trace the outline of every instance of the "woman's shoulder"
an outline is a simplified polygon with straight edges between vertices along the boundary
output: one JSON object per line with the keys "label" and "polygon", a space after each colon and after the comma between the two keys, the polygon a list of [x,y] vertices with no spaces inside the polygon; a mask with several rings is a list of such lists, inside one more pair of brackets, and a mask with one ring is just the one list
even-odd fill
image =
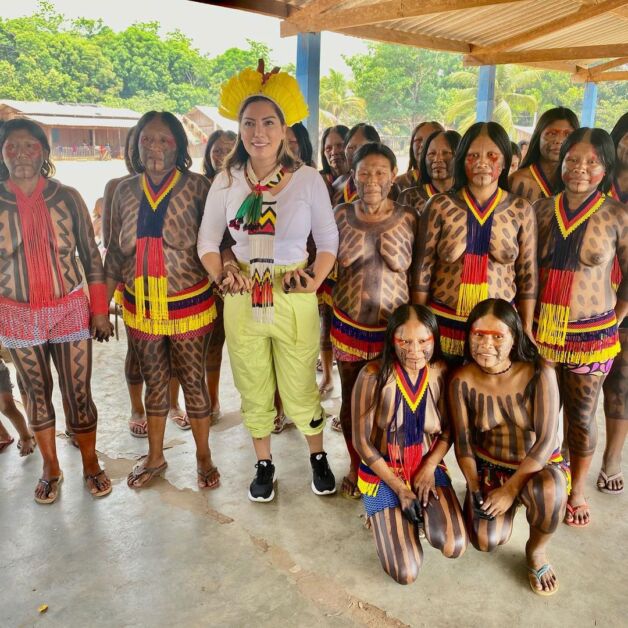
{"label": "woman's shoulder", "polygon": [[77,189],[68,185],[63,184],[58,180],[54,178],[49,178],[44,188],[44,192],[45,197],[50,198],[57,196],[62,196],[66,202],[69,200],[76,204],[85,203],[81,195]]}

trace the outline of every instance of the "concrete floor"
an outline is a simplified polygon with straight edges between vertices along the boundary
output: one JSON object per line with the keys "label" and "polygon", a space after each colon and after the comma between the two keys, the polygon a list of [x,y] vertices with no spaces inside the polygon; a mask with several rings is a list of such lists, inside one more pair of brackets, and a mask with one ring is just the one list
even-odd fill
{"label": "concrete floor", "polygon": [[[538,597],[529,590],[523,551],[528,529],[521,511],[510,543],[491,554],[481,554],[470,547],[460,559],[448,561],[426,543],[423,570],[416,583],[406,588],[396,584],[381,571],[369,530],[362,528],[362,504],[338,497],[316,497],[309,488],[311,476],[305,443],[294,427],[272,439],[279,488],[272,504],[252,504],[245,495],[254,471],[254,452],[238,414],[239,401],[227,361],[223,369],[222,402],[226,415],[210,435],[214,458],[222,473],[222,485],[217,491],[201,493],[196,488],[193,437],[170,424],[166,434],[168,469],[164,479],[141,491],[127,489],[124,479],[138,457],[145,452],[146,442],[130,437],[126,428],[128,405],[122,370],[126,344],[123,340],[96,347],[93,389],[100,416],[98,449],[115,486],[111,496],[95,502],[83,487],[79,454],[60,434],[57,445],[65,477],[60,500],[51,507],[38,506],[31,497],[41,467],[38,454],[28,459],[19,458],[15,447],[0,456],[0,626],[304,626],[512,626],[571,625],[586,626],[626,626],[627,606],[628,525],[625,495],[617,497],[600,494],[594,487],[602,448],[598,448],[588,485],[593,522],[583,531],[561,525],[550,548],[550,557],[559,574],[561,589],[553,598]],[[326,428],[326,448],[338,482],[346,469],[343,438]],[[447,457],[458,494],[464,492],[461,475],[451,454]],[[325,406],[332,411],[338,407],[339,382]],[[46,613],[37,612],[41,604],[49,605]],[[603,422],[600,417],[600,440],[603,444]]]}

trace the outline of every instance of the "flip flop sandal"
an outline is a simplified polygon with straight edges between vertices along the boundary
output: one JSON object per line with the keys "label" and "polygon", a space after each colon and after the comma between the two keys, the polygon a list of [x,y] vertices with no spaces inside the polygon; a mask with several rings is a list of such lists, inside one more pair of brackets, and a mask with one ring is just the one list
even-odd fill
{"label": "flip flop sandal", "polygon": [[575,522],[575,516],[580,510],[589,508],[588,504],[585,501],[584,503],[576,506],[572,506],[568,503],[566,507],[566,512],[564,520],[564,523],[570,527],[581,528],[588,526],[591,521],[589,513],[589,519],[584,523],[580,524]]}
{"label": "flip flop sandal", "polygon": [[183,414],[179,414],[168,417],[176,424],[176,426],[180,429],[184,431],[191,430],[191,425],[187,414],[184,410]]}
{"label": "flip flop sandal", "polygon": [[[136,438],[148,438],[148,426],[147,421],[139,421],[131,419],[128,423],[129,427],[129,431],[132,436]],[[140,431],[134,431],[130,426],[136,426],[142,430]]]}
{"label": "flip flop sandal", "polygon": [[210,425],[214,425],[218,423],[223,416],[221,409],[216,411],[211,411],[210,414]]}
{"label": "flip flop sandal", "polygon": [[61,472],[59,476],[46,480],[43,478],[38,479],[38,484],[42,484],[45,489],[44,497],[39,497],[35,496],[34,498],[37,503],[47,505],[54,503],[60,495],[60,486],[63,481],[63,473]]}
{"label": "flip flop sandal", "polygon": [[624,486],[618,489],[612,489],[608,488],[609,483],[619,479],[623,480],[623,472],[621,471],[615,474],[607,475],[604,470],[600,470],[599,475],[597,481],[597,487],[599,491],[608,494],[615,495],[620,494],[624,492]]}
{"label": "flip flop sandal", "polygon": [[[87,487],[92,497],[96,498],[100,498],[110,494],[112,491],[112,487],[111,483],[106,487],[102,488],[104,486],[98,478],[104,474],[106,470],[102,469],[98,473],[91,475],[85,475],[84,478]],[[90,480],[93,484],[92,488],[89,487]]]}
{"label": "flip flop sandal", "polygon": [[[198,482],[200,490],[210,490],[218,488],[220,485],[220,474],[216,466],[212,466],[209,470],[205,471],[197,468],[197,474],[200,481]],[[206,485],[210,477],[215,476],[216,480],[214,484]],[[202,487],[199,482],[202,481],[204,485]]]}
{"label": "flip flop sandal", "polygon": [[0,441],[0,453],[4,452],[14,441],[14,437],[13,439],[11,436],[9,440]]}
{"label": "flip flop sandal", "polygon": [[[156,476],[161,476],[168,466],[167,462],[164,462],[163,464],[157,467],[142,467],[140,463],[135,466],[132,471],[127,477],[127,484],[129,487],[134,489],[143,488],[149,485]],[[134,484],[135,481],[146,475],[150,476],[143,484],[139,485]]]}
{"label": "flip flop sandal", "polygon": [[339,417],[337,416],[333,416],[331,420],[331,425],[330,423],[331,430],[342,433],[342,425]]}
{"label": "flip flop sandal", "polygon": [[316,364],[316,371],[322,373],[323,371],[322,359],[318,358]]}
{"label": "flip flop sandal", "polygon": [[356,484],[350,481],[346,475],[342,480],[341,489],[341,495],[349,499],[355,500],[361,498],[361,493],[359,489]]}
{"label": "flip flop sandal", "polygon": [[[540,578],[547,573],[552,568],[550,564],[546,563],[536,571],[534,568],[528,567],[528,572],[533,575],[536,579],[542,586]],[[560,582],[556,581],[556,585],[554,589],[550,591],[545,591],[541,588],[540,590],[536,588],[530,579],[528,579],[530,587],[535,594],[542,596],[552,596],[558,591]]]}

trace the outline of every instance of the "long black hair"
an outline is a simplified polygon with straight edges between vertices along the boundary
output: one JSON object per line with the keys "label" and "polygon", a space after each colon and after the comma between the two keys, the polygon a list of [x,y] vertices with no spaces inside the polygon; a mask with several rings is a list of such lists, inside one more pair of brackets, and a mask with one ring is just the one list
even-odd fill
{"label": "long black hair", "polygon": [[413,170],[419,170],[419,165],[414,154],[413,145],[415,137],[419,130],[426,125],[437,127],[438,132],[445,131],[444,127],[437,121],[424,121],[415,126],[412,132],[410,140],[409,153],[409,160],[408,171]]}
{"label": "long black hair", "polygon": [[300,161],[308,166],[315,167],[315,163],[313,159],[313,148],[308,130],[300,121],[290,127],[295,135],[299,149],[299,154],[294,156]]}
{"label": "long black hair", "polygon": [[525,168],[539,161],[541,156],[540,149],[540,140],[543,132],[551,123],[561,120],[565,120],[571,125],[574,130],[578,129],[580,125],[577,115],[569,108],[560,106],[548,110],[543,113],[538,120],[530,140],[527,152],[520,165],[520,169]]}
{"label": "long black hair", "polygon": [[358,131],[362,131],[365,138],[368,142],[375,142],[380,143],[381,139],[379,134],[377,130],[373,126],[366,123],[358,123],[351,128],[348,132],[345,139],[345,147],[348,145],[351,139]]}
{"label": "long black hair", "polygon": [[232,131],[219,129],[213,132],[209,137],[207,143],[204,155],[203,168],[205,176],[211,180],[216,176],[217,172],[214,168],[211,162],[211,151],[215,143],[224,136],[231,141],[235,142],[237,138],[236,134]]}
{"label": "long black hair", "polygon": [[141,133],[148,123],[158,118],[169,128],[175,140],[176,146],[176,158],[175,165],[178,170],[183,173],[187,173],[193,163],[188,151],[188,139],[182,123],[170,112],[149,111],[142,116],[135,127],[135,133],[133,139],[131,161],[134,171],[141,174],[145,171],[145,167],[141,160],[139,152],[139,143]]}
{"label": "long black hair", "polygon": [[491,314],[507,326],[512,334],[514,342],[509,357],[512,362],[528,362],[534,364],[534,374],[527,386],[523,395],[527,399],[532,398],[540,373],[540,361],[538,349],[524,331],[520,316],[512,304],[503,299],[490,298],[480,302],[472,309],[467,320],[464,350],[464,357],[466,362],[474,362],[471,355],[469,339],[472,327],[475,322],[484,316]]}
{"label": "long black hair", "polygon": [[55,168],[50,159],[51,148],[44,130],[38,124],[31,120],[22,118],[17,118],[5,122],[0,128],[0,182],[9,179],[9,171],[1,156],[3,147],[10,133],[16,131],[25,130],[37,140],[41,145],[44,159],[41,168],[40,173],[45,179],[55,175]]}
{"label": "long black hair", "polygon": [[442,352],[440,346],[440,338],[437,319],[430,309],[423,305],[405,304],[400,306],[393,312],[388,320],[384,338],[383,348],[380,358],[380,369],[377,375],[376,384],[373,400],[366,412],[379,408],[384,387],[392,375],[397,356],[394,347],[394,337],[396,330],[409,320],[412,312],[416,314],[418,321],[424,325],[432,334],[434,341],[434,351],[428,363],[433,363],[442,359]]}
{"label": "long black hair", "polygon": [[325,129],[321,137],[321,163],[322,165],[321,174],[333,174],[331,167],[325,155],[325,146],[326,140],[331,133],[337,134],[342,138],[343,144],[346,144],[346,138],[350,128],[344,125],[335,125]]}
{"label": "long black hair", "polygon": [[384,157],[389,161],[391,170],[392,172],[397,166],[396,156],[393,151],[385,144],[376,142],[369,142],[359,147],[355,152],[352,160],[351,169],[355,172],[359,163],[360,162],[370,155],[379,155]]}
{"label": "long black hair", "polygon": [[427,151],[432,141],[442,133],[445,138],[453,154],[454,158],[462,136],[454,130],[444,131],[439,130],[429,135],[426,139],[423,145],[420,157],[420,162],[419,166],[420,174],[419,178],[420,182],[425,184],[430,183],[432,180],[428,170],[426,161]]}
{"label": "long black hair", "polygon": [[454,182],[453,189],[457,191],[467,185],[467,176],[465,170],[465,160],[471,144],[480,135],[485,131],[488,136],[498,147],[504,158],[504,167],[499,176],[498,184],[501,189],[508,190],[508,177],[512,156],[510,142],[508,135],[502,126],[495,122],[475,122],[464,134],[458,146],[454,160]]}
{"label": "long black hair", "polygon": [[[591,144],[596,152],[605,169],[605,173],[603,178],[598,185],[597,189],[603,192],[607,192],[611,184],[616,158],[616,153],[614,145],[610,135],[604,130],[600,128],[594,128],[582,127],[571,133],[562,146],[559,157],[558,172],[562,174],[562,166],[567,153],[576,144],[582,142],[587,142]],[[561,175],[556,187],[559,192],[565,189],[565,185]]]}
{"label": "long black hair", "polygon": [[136,174],[134,170],[132,161],[131,156],[131,152],[133,143],[136,133],[136,126],[130,128],[127,134],[125,141],[124,150],[124,154],[123,154],[125,165],[130,176]]}

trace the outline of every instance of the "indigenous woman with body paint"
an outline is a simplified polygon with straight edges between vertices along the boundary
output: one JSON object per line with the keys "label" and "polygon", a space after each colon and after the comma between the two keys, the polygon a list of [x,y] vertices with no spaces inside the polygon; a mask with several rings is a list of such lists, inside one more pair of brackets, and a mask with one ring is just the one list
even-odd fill
{"label": "indigenous woman with body paint", "polygon": [[132,151],[133,166],[138,175],[121,182],[116,189],[112,203],[111,235],[105,261],[105,270],[110,297],[119,282],[123,282],[122,307],[126,330],[136,354],[145,386],[145,402],[148,430],[148,455],[133,468],[126,481],[130,488],[142,488],[167,468],[162,445],[169,406],[169,382],[175,375],[183,388],[186,409],[196,444],[197,480],[199,488],[216,488],[219,483],[219,473],[212,461],[209,447],[210,405],[205,379],[205,361],[209,336],[216,313],[212,288],[196,252],[197,236],[209,184],[203,175],[188,172],[192,161],[187,151],[187,138],[182,125],[172,113],[151,111],[143,115],[137,125]]}
{"label": "indigenous woman with body paint", "polygon": [[[35,501],[47,505],[56,501],[63,478],[56,452],[55,435],[55,412],[52,403],[52,376],[50,360],[55,364],[63,397],[69,403],[67,420],[81,452],[85,482],[93,497],[101,497],[111,492],[111,482],[99,465],[95,450],[97,414],[91,395],[92,337],[107,341],[114,331],[109,319],[101,256],[95,241],[90,216],[83,200],[75,190],[49,178],[55,172],[50,160],[50,147],[43,129],[30,120],[16,119],[3,124],[0,135],[0,344],[9,351],[26,397],[26,412],[43,460],[43,472],[35,490]],[[84,292],[78,259],[82,265],[89,292],[89,301]]]}
{"label": "indigenous woman with body paint", "polygon": [[[322,168],[320,172],[326,182],[333,208],[341,201],[342,194],[334,190],[333,183],[340,177],[346,175],[349,171],[350,166],[347,162],[344,148],[345,142],[349,129],[343,125],[329,127],[323,132],[321,140],[321,158]],[[332,374],[333,362],[333,353],[330,335],[332,314],[332,294],[337,275],[335,266],[322,283],[317,293],[319,305],[320,327],[320,370],[322,370],[322,378],[318,388],[322,396],[327,395],[333,388]],[[341,431],[339,419],[335,416],[332,420],[332,430]]]}
{"label": "indigenous woman with body paint", "polygon": [[359,498],[359,492],[356,485],[359,457],[353,446],[351,416],[351,397],[358,374],[366,362],[379,356],[382,350],[387,321],[399,306],[410,302],[409,277],[412,264],[418,217],[411,208],[397,204],[388,197],[396,170],[396,158],[390,149],[382,144],[370,143],[362,146],[354,155],[352,174],[357,186],[358,201],[339,205],[334,212],[339,232],[338,277],[333,294],[333,313],[331,337],[340,375],[342,390],[340,420],[350,458],[350,471],[343,479],[342,492],[345,496]]}
{"label": "indigenous woman with body paint", "polygon": [[531,203],[543,198],[547,198],[556,193],[560,179],[560,173],[557,169],[561,146],[572,132],[579,128],[578,118],[570,109],[563,107],[557,107],[547,111],[539,118],[531,138],[528,149],[520,164],[519,169],[510,176],[508,189],[513,193],[526,199]]}
{"label": "indigenous woman with body paint", "polygon": [[[621,351],[614,361],[610,371],[603,384],[606,431],[606,444],[602,465],[597,482],[598,490],[608,494],[621,494],[624,489],[624,479],[621,465],[623,448],[628,432],[628,318],[619,321],[619,332]],[[628,210],[628,113],[625,113],[618,121],[611,132],[611,138],[615,146],[616,158],[614,174],[610,186],[610,196],[619,202]],[[616,290],[621,283],[622,275],[618,259],[616,255],[611,276],[611,283]]]}
{"label": "indigenous woman with body paint", "polygon": [[439,359],[438,328],[434,315],[424,306],[402,305],[393,312],[388,321],[381,359],[370,362],[360,370],[352,396],[353,442],[361,461],[358,482],[382,567],[399,584],[411,584],[416,578],[422,563],[422,551],[417,524],[422,524],[427,541],[449,558],[456,558],[464,552],[468,541],[461,509],[442,459],[451,445],[444,395],[445,363]]}
{"label": "indigenous woman with body paint", "polygon": [[334,194],[332,201],[333,206],[343,203],[353,203],[357,198],[357,189],[353,178],[351,172],[353,157],[356,151],[363,145],[370,142],[380,143],[381,140],[378,132],[374,127],[365,123],[359,123],[352,127],[347,134],[345,142],[345,156],[348,167],[347,172],[336,179],[333,184]]}
{"label": "indigenous woman with body paint", "polygon": [[[127,350],[124,371],[131,404],[131,415],[128,422],[128,427],[132,436],[139,438],[147,438],[147,423],[143,400],[143,381],[139,366],[139,362],[131,343],[130,338],[127,333]],[[112,203],[115,191],[120,183],[135,176],[131,157],[131,153],[135,131],[133,127],[127,134],[124,150],[124,159],[128,174],[122,177],[112,179],[106,184],[103,196],[102,227],[103,237],[103,244],[105,251],[109,245],[111,234],[111,225]],[[124,288],[124,284],[120,282],[114,294],[115,303],[122,307],[122,296]]]}
{"label": "indigenous woman with body paint", "polygon": [[456,456],[467,483],[464,513],[471,542],[479,551],[491,551],[510,540],[517,506],[523,503],[531,533],[525,549],[531,589],[539,595],[551,595],[558,590],[558,579],[546,556],[546,547],[565,512],[569,477],[568,468],[560,454],[557,436],[559,404],[558,387],[554,370],[540,361],[537,350],[522,328],[520,317],[510,303],[501,299],[487,299],[476,306],[468,317],[465,356],[468,362],[454,373],[449,386],[448,402],[453,427]]}
{"label": "indigenous woman with body paint", "polygon": [[455,131],[436,131],[425,140],[421,153],[419,170],[421,183],[406,189],[398,196],[398,204],[407,205],[414,208],[420,216],[427,201],[437,194],[449,192],[453,185],[453,170],[454,156],[462,136]]}
{"label": "indigenous woman with body paint", "polygon": [[[223,348],[225,340],[223,314],[223,300],[219,292],[215,291],[216,318],[209,340],[206,363],[206,379],[211,408],[210,415],[211,424],[217,423],[221,415],[219,393],[220,372],[222,361]],[[203,165],[204,174],[211,185],[218,173],[222,170],[224,162],[235,146],[237,137],[233,131],[216,130],[210,136],[206,147]],[[175,399],[178,398],[178,390]]]}
{"label": "indigenous woman with body paint", "polygon": [[345,143],[349,128],[344,125],[336,125],[325,129],[321,137],[321,162],[322,166],[320,173],[323,177],[328,188],[332,205],[333,208],[340,200],[338,193],[334,191],[333,184],[339,177],[346,175],[349,171],[350,165],[347,161],[345,153]]}
{"label": "indigenous woman with body paint", "polygon": [[537,285],[536,246],[536,228],[534,212],[527,201],[505,191],[510,161],[510,140],[502,127],[493,122],[473,124],[461,139],[454,161],[454,191],[448,194],[438,194],[428,201],[420,218],[419,258],[420,264],[417,282],[413,286],[413,301],[430,306],[439,323],[441,346],[448,362],[460,364],[462,360],[467,316],[477,303],[489,297],[501,298],[515,303],[521,315],[526,333],[532,336],[532,324]]}
{"label": "indigenous woman with body paint", "polygon": [[420,170],[420,162],[424,144],[426,139],[437,132],[444,132],[445,130],[441,124],[435,121],[423,121],[416,126],[411,135],[409,151],[409,163],[408,170],[402,175],[398,176],[395,180],[396,184],[401,193],[408,188],[419,186],[422,181]]}
{"label": "indigenous woman with body paint", "polygon": [[[628,216],[625,206],[602,193],[612,176],[616,150],[608,133],[600,129],[581,128],[573,133],[562,146],[559,164],[562,189],[556,196],[534,203],[538,221],[540,286],[535,318],[536,338],[540,353],[545,359],[556,364],[566,430],[566,440],[573,477],[573,486],[568,502],[565,523],[575,527],[587,526],[590,520],[590,510],[585,497],[585,482],[597,441],[596,412],[602,383],[620,349],[617,324],[628,312]],[[613,263],[617,254],[623,278],[616,292],[611,283]]]}
{"label": "indigenous woman with body paint", "polygon": [[[313,475],[311,488],[318,495],[335,493],[335,479],[329,467],[323,447],[323,432],[325,417],[316,383],[315,366],[318,353],[318,313],[316,291],[333,266],[338,246],[338,234],[325,184],[316,170],[297,161],[287,149],[286,127],[307,117],[307,107],[294,78],[276,69],[267,73],[261,61],[257,70],[246,69],[223,85],[220,110],[223,116],[239,122],[239,133],[235,150],[214,182],[208,196],[198,242],[198,252],[210,276],[225,292],[225,332],[235,384],[241,395],[244,424],[250,430],[257,459],[256,475],[249,489],[249,500],[267,502],[274,498],[274,466],[271,455],[270,436],[275,415],[275,389],[279,391],[285,410],[307,440]],[[236,260],[223,265],[219,248],[226,226],[235,242],[232,250]],[[307,268],[307,240],[311,231],[317,251],[315,261]]]}

